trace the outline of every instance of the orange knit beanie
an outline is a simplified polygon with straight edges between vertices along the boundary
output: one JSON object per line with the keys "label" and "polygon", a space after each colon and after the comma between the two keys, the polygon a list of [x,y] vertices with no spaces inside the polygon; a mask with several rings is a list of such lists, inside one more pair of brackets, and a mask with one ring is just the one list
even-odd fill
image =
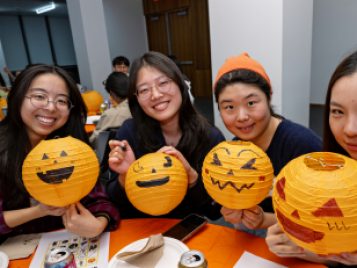
{"label": "orange knit beanie", "polygon": [[245,52],[240,55],[235,57],[231,57],[226,60],[219,70],[214,83],[213,91],[215,91],[216,85],[219,79],[225,74],[235,70],[242,69],[250,70],[257,73],[265,79],[270,86],[271,89],[271,86],[269,77],[266,73],[262,65],[257,61],[251,58],[247,52]]}

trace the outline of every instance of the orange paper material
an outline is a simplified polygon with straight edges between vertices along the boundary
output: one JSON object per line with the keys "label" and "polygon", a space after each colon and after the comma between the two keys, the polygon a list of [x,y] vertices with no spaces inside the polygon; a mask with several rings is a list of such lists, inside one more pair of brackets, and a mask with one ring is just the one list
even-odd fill
{"label": "orange paper material", "polygon": [[349,252],[357,250],[357,170],[357,161],[339,154],[324,152],[317,152],[304,155],[297,158],[288,163],[281,171],[278,176],[273,191],[273,203],[279,224],[289,237],[293,241],[300,246],[318,254],[337,254],[343,252]]}
{"label": "orange paper material", "polygon": [[227,208],[236,209],[245,209],[250,208],[259,203],[267,196],[271,188],[274,175],[273,168],[269,158],[265,152],[251,142],[237,141],[225,141],[214,147],[206,156],[203,164],[202,175],[205,188],[211,197],[216,201]]}
{"label": "orange paper material", "polygon": [[181,203],[186,193],[188,185],[188,178],[184,166],[179,160],[172,156],[162,153],[151,153],[143,156],[131,164],[126,175],[125,184],[125,190],[130,201],[138,210],[151,215],[163,215],[168,213]]}
{"label": "orange paper material", "polygon": [[88,114],[89,116],[98,114],[100,111],[100,106],[103,102],[104,100],[102,96],[98,91],[93,90],[89,90],[81,94],[84,101],[88,111]]}
{"label": "orange paper material", "polygon": [[97,158],[93,150],[85,143],[77,139],[70,137],[62,138],[41,141],[28,155],[25,160],[22,169],[23,182],[27,190],[33,198],[44,204],[53,206],[62,207],[77,202],[89,193],[94,186],[97,180],[99,172],[99,166]]}

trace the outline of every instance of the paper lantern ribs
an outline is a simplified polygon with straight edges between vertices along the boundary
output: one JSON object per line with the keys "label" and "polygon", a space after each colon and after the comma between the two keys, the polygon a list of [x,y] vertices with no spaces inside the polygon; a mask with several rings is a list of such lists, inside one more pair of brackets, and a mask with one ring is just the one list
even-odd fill
{"label": "paper lantern ribs", "polygon": [[27,190],[33,198],[44,204],[59,207],[63,207],[78,201],[89,193],[94,186],[97,180],[99,172],[99,166],[97,158],[93,150],[85,143],[77,139],[70,137],[61,138],[41,141],[27,156],[23,164],[22,171],[23,182]]}
{"label": "paper lantern ribs", "polygon": [[274,175],[273,168],[269,158],[265,152],[251,142],[239,141],[225,141],[214,147],[206,156],[203,165],[202,174],[204,185],[209,195],[220,204],[228,208],[235,209],[248,209],[261,202],[267,195],[271,188]]}
{"label": "paper lantern ribs", "polygon": [[342,155],[328,152],[316,152],[301,156],[289,162],[281,171],[274,186],[273,195],[273,203],[280,226],[289,237],[293,241],[298,245],[311,251],[318,254],[336,254],[344,252],[357,251],[357,210],[356,206],[357,202],[357,161]]}
{"label": "paper lantern ribs", "polygon": [[125,182],[125,189],[129,200],[137,209],[143,212],[153,216],[163,215],[168,213],[181,203],[186,193],[188,185],[188,178],[184,166],[179,160],[172,156],[162,153],[151,153],[143,156],[132,163],[127,172]]}

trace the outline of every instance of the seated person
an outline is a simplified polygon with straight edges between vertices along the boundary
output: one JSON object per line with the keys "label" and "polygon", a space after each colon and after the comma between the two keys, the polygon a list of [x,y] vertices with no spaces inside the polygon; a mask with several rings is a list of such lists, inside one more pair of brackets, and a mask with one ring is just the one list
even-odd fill
{"label": "seated person", "polygon": [[117,72],[112,72],[108,77],[106,81],[105,88],[110,96],[111,108],[105,110],[97,124],[95,129],[90,138],[90,141],[93,145],[100,132],[104,131],[111,128],[116,128],[120,127],[125,120],[132,117],[130,111],[127,98],[128,93],[129,81],[128,76],[123,73]]}

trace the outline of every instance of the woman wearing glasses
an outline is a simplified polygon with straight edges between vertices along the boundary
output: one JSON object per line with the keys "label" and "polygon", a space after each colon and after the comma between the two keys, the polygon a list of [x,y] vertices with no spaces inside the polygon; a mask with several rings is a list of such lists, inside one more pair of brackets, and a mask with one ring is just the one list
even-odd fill
{"label": "woman wearing glasses", "polygon": [[129,94],[129,105],[133,118],[126,121],[117,132],[116,139],[109,142],[111,149],[109,156],[109,164],[112,171],[117,172],[107,186],[107,193],[120,208],[122,218],[147,217],[147,215],[134,208],[128,200],[124,190],[125,175],[131,163],[145,154],[158,151],[164,152],[176,157],[183,163],[188,175],[189,189],[184,199],[178,207],[165,216],[170,217],[181,218],[192,212],[201,214],[213,219],[220,217],[219,206],[213,202],[204,189],[200,174],[203,161],[209,150],[224,139],[219,130],[209,125],[206,119],[197,112],[191,104],[187,87],[181,72],[173,61],[161,53],[155,52],[150,52],[145,54],[140,58],[134,61],[130,71]]}
{"label": "woman wearing glasses", "polygon": [[90,194],[77,203],[64,208],[53,207],[42,204],[32,199],[24,187],[22,180],[22,164],[27,154],[42,140],[57,137],[64,137],[69,135],[88,143],[88,139],[84,129],[84,120],[86,116],[86,109],[75,83],[66,72],[57,67],[45,65],[39,65],[24,70],[16,79],[13,87],[8,96],[8,114],[0,124],[0,233],[2,239],[19,234],[26,233],[43,232],[65,227],[69,231],[85,237],[93,237],[100,234],[107,228],[116,228],[119,217],[118,211],[106,197],[101,186],[97,185]]}

